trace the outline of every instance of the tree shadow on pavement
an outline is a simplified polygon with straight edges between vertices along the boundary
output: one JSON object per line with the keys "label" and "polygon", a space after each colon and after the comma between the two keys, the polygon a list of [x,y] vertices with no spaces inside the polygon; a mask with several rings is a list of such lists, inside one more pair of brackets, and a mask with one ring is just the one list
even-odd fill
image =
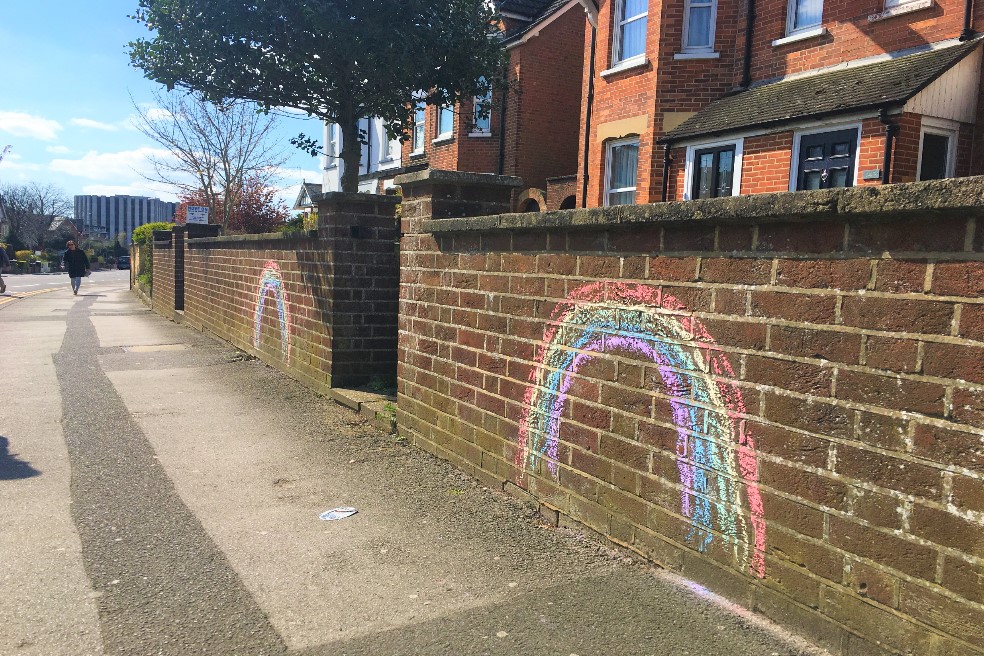
{"label": "tree shadow on pavement", "polygon": [[17,459],[16,454],[9,453],[9,439],[0,435],[0,480],[11,480],[28,478],[40,475],[41,472],[32,467],[28,462]]}

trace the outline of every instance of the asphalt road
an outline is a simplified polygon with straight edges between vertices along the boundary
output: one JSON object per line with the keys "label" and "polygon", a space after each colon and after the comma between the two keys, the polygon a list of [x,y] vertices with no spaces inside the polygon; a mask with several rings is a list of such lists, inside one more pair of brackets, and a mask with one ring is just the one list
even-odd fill
{"label": "asphalt road", "polygon": [[[0,353],[4,380],[0,420],[0,654],[51,656],[119,655],[532,655],[803,656],[824,653],[714,596],[572,532],[546,527],[521,503],[481,486],[449,465],[370,428],[358,417],[229,347],[149,313],[127,290],[127,271],[97,273],[84,281],[80,296],[73,297],[65,277],[50,276],[55,289],[14,287],[35,277],[8,277],[8,294],[0,297]],[[354,505],[360,512],[337,522],[319,521],[320,512],[339,505]]]}

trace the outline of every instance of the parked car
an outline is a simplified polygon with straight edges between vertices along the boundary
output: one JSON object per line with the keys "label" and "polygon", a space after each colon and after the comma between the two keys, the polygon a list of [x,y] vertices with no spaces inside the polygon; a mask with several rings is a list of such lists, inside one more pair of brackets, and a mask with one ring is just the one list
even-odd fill
{"label": "parked car", "polygon": [[130,269],[130,256],[121,256],[117,258],[116,268],[121,270],[124,269]]}

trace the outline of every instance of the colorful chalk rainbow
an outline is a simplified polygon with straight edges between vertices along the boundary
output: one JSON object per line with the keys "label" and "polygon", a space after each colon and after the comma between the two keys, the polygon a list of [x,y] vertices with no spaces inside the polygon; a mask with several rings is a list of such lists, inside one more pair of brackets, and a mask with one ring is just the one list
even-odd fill
{"label": "colorful chalk rainbow", "polygon": [[290,341],[290,318],[288,298],[279,265],[273,261],[266,261],[260,276],[256,294],[256,307],[254,317],[254,348],[259,348],[262,334],[262,318],[268,291],[272,292],[276,301],[281,335],[281,346],[284,359],[289,363],[291,346]]}
{"label": "colorful chalk rainbow", "polygon": [[598,353],[627,352],[643,356],[656,364],[663,387],[670,397],[677,434],[677,465],[681,487],[681,514],[690,519],[691,528],[688,539],[704,552],[718,534],[733,551],[735,562],[757,576],[764,577],[766,531],[754,441],[743,420],[746,408],[729,362],[699,320],[685,315],[686,308],[674,298],[650,286],[617,282],[587,284],[575,290],[553,312],[536,358],[524,401],[525,414],[520,423],[516,464],[519,476],[534,470],[542,458],[555,479],[558,475],[558,445],[562,415],[574,376]]}

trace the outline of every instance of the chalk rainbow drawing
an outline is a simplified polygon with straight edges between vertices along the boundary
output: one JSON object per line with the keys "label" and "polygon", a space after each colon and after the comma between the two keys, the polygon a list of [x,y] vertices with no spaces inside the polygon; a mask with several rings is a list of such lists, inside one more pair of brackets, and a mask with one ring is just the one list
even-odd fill
{"label": "chalk rainbow drawing", "polygon": [[536,357],[524,401],[525,413],[520,423],[516,461],[518,476],[534,470],[542,458],[554,478],[558,478],[558,445],[562,415],[575,374],[597,354],[621,351],[640,355],[654,362],[670,401],[677,434],[677,465],[681,487],[681,514],[690,519],[691,528],[687,538],[704,552],[717,534],[733,551],[735,561],[758,577],[764,577],[766,532],[754,440],[743,419],[746,408],[731,365],[700,321],[684,314],[687,310],[678,300],[654,287],[618,282],[599,282],[576,288],[553,311]]}
{"label": "chalk rainbow drawing", "polygon": [[288,296],[283,284],[283,279],[279,265],[273,261],[267,261],[261,273],[257,287],[254,320],[254,348],[259,348],[261,340],[262,318],[268,291],[272,292],[276,302],[281,336],[281,346],[284,359],[289,363],[291,346],[290,341],[290,318]]}

